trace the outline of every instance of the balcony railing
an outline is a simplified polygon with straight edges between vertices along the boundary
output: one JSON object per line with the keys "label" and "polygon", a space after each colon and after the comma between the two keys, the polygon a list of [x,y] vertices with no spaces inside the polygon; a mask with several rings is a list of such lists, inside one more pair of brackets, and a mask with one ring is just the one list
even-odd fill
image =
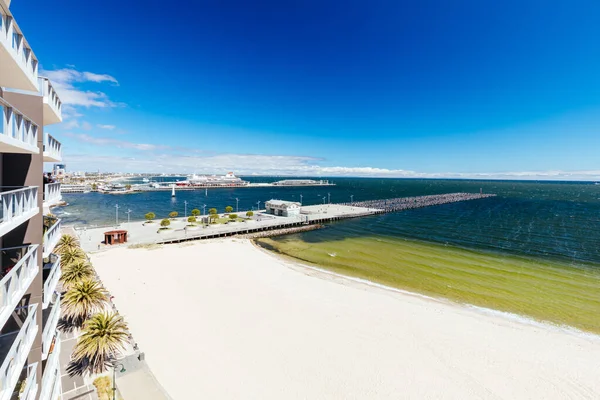
{"label": "balcony railing", "polygon": [[57,334],[57,326],[60,314],[60,295],[56,302],[51,308],[43,310],[43,321],[42,344],[42,359],[46,359],[50,352],[51,347],[54,339]]}
{"label": "balcony railing", "polygon": [[18,330],[0,335],[0,400],[10,399],[26,361],[36,335],[38,330],[38,326],[36,322],[37,310],[38,305],[34,304],[27,307],[28,314],[22,326]]}
{"label": "balcony railing", "polygon": [[14,187],[0,187],[0,236],[2,236],[37,214],[39,212],[38,203],[38,188],[34,186],[16,188]]}
{"label": "balcony railing", "polygon": [[43,148],[44,162],[62,162],[62,147],[61,143],[57,140],[50,134],[46,134],[44,138],[44,144]]}
{"label": "balcony railing", "polygon": [[44,111],[43,112],[43,122],[44,126],[61,122],[62,120],[62,115],[61,111],[62,107],[62,103],[56,91],[47,77],[40,77],[39,80],[40,91],[43,96]]}
{"label": "balcony railing", "polygon": [[43,240],[43,257],[45,258],[49,257],[59,240],[61,235],[60,231],[61,227],[61,220],[57,218],[53,225],[44,233]]}
{"label": "balcony railing", "polygon": [[4,325],[23,296],[39,271],[38,260],[38,244],[34,245],[0,249],[2,256],[2,273],[4,274],[0,282],[0,328]]}
{"label": "balcony railing", "polygon": [[6,101],[0,98],[0,152],[11,153],[39,154],[39,150],[37,142],[38,138],[39,128],[35,123],[22,113],[13,107]]}
{"label": "balcony railing", "polygon": [[40,395],[41,400],[51,399],[53,400],[57,398],[61,386],[60,377],[60,364],[59,360],[61,343],[59,334],[57,334],[55,338],[55,343],[46,363],[43,373]]}
{"label": "balcony railing", "polygon": [[2,2],[0,2],[0,46],[2,49],[0,52],[0,86],[30,91],[34,91],[38,90],[38,61],[10,12],[2,6]]}
{"label": "balcony railing", "polygon": [[61,183],[49,183],[44,186],[44,194],[43,205],[45,208],[53,206],[61,202],[62,199],[60,187],[61,187]]}
{"label": "balcony railing", "polygon": [[[27,378],[25,386],[23,390],[19,395],[18,400],[35,400],[38,390],[37,373],[37,369],[38,363],[33,363],[27,367]],[[17,390],[20,388],[16,388]]]}
{"label": "balcony railing", "polygon": [[56,288],[61,275],[60,260],[60,255],[51,254],[49,258],[49,262],[44,265],[43,273],[44,277],[43,294],[43,308],[45,309],[49,306],[51,302]]}

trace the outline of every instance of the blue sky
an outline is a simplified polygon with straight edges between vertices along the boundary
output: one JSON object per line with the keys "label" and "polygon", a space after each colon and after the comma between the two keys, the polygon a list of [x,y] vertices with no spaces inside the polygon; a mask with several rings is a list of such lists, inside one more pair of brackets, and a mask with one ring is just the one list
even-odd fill
{"label": "blue sky", "polygon": [[64,123],[46,128],[63,142],[65,158],[70,170],[178,172],[264,174],[383,176],[511,177],[561,179],[600,179],[600,23],[600,1],[553,2],[541,1],[346,1],[258,2],[236,1],[105,1],[100,5],[84,1],[34,2],[15,0],[11,9],[47,74],[54,80],[66,105]]}

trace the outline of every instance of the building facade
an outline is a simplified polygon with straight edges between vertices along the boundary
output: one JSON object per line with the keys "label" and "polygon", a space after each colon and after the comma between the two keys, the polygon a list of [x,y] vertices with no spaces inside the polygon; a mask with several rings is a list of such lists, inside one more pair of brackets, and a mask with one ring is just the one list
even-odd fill
{"label": "building facade", "polygon": [[45,126],[60,122],[62,105],[59,96],[48,79],[38,76],[38,61],[10,9],[10,0],[0,0],[0,262],[0,400],[17,399],[23,400],[58,399],[61,393],[59,354],[60,343],[57,327],[60,311],[60,294],[55,292],[60,276],[60,258],[52,252],[60,237],[60,220],[44,216],[44,210],[60,201],[60,184],[44,184],[43,170],[44,162],[58,162],[62,160],[60,142],[44,131]]}
{"label": "building facade", "polygon": [[265,203],[266,213],[278,216],[291,217],[300,215],[300,208],[301,204],[297,202],[286,201],[280,200],[276,200],[272,199]]}

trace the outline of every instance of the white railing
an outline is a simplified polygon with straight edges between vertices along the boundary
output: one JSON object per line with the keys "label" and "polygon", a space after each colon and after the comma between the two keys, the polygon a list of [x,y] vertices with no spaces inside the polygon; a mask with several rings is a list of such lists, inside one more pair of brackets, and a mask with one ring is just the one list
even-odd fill
{"label": "white railing", "polygon": [[[31,186],[22,188],[9,190],[0,192],[0,237],[35,215],[39,212],[38,203],[38,188],[34,186]],[[9,187],[0,187],[0,190],[12,189]]]}
{"label": "white railing", "polygon": [[39,153],[39,149],[37,144],[39,128],[36,124],[19,111],[13,107],[7,102],[0,98],[0,144],[3,145],[3,148],[10,147],[9,152],[17,153],[21,150],[28,153]]}
{"label": "white railing", "polygon": [[54,112],[58,118],[58,119],[62,120],[61,111],[62,107],[62,103],[56,91],[50,82],[49,78],[43,77],[39,78],[40,91],[43,95],[43,99],[44,103],[48,104]]}
{"label": "white railing", "polygon": [[37,312],[37,303],[27,307],[28,311],[28,315],[17,335],[4,359],[0,361],[2,363],[0,367],[0,400],[10,399],[25,363],[38,330],[38,326],[36,322]]}
{"label": "white railing", "polygon": [[[27,85],[22,84],[14,88],[25,90],[35,90],[38,84],[38,61],[12,16],[7,11],[0,8],[0,17],[2,21],[0,25],[0,45],[4,46],[7,52],[13,59],[26,76],[29,81]],[[3,83],[3,86],[11,86]]]}
{"label": "white railing", "polygon": [[57,334],[57,330],[56,330],[60,314],[60,295],[56,301],[51,310],[47,320],[43,327],[42,340],[42,358],[44,359],[48,356],[52,342],[53,338]]}
{"label": "white railing", "polygon": [[43,257],[45,258],[49,257],[59,240],[61,235],[60,231],[61,227],[61,220],[57,219],[55,223],[47,230],[43,237]]}
{"label": "white railing", "polygon": [[50,134],[46,134],[44,139],[43,153],[44,151],[44,157],[53,159],[53,160],[58,162],[62,160],[62,147],[61,143],[57,140]]}
{"label": "white railing", "polygon": [[19,400],[35,400],[38,389],[37,376],[37,367],[38,363],[32,363],[27,368],[27,372],[28,376],[26,382],[26,384],[23,390],[19,396]]}
{"label": "white railing", "polygon": [[51,261],[50,272],[44,283],[43,292],[43,307],[44,309],[48,307],[52,299],[54,291],[55,290],[61,275],[60,260],[60,255],[51,254],[50,257]]}
{"label": "white railing", "polygon": [[39,400],[45,400],[50,399],[55,400],[59,394],[55,391],[60,388],[60,365],[59,360],[61,343],[59,334],[57,334],[55,340],[55,344],[51,354],[48,357],[43,374],[42,378],[40,395]]}
{"label": "white railing", "polygon": [[58,204],[62,200],[61,193],[61,183],[50,183],[45,185],[44,190],[44,202],[43,200],[44,207],[49,207]]}
{"label": "white railing", "polygon": [[25,253],[2,279],[0,282],[0,328],[4,325],[38,273],[39,272],[38,259],[38,245],[23,246],[14,248],[6,248],[0,249],[6,252],[12,250],[21,251]]}

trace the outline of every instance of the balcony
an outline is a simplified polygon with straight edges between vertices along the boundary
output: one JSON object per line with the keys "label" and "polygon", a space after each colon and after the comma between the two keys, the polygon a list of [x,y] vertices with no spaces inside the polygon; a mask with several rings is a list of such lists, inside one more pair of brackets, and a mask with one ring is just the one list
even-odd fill
{"label": "balcony", "polygon": [[44,158],[44,162],[62,162],[62,147],[61,143],[52,136],[46,133],[44,140],[43,153]]}
{"label": "balcony", "polygon": [[62,201],[61,190],[60,192],[61,183],[51,183],[44,186],[44,192],[43,207],[48,208],[54,206]]}
{"label": "balcony", "polygon": [[59,334],[55,339],[54,345],[44,367],[41,385],[40,400],[56,399],[60,393],[61,385],[60,362],[59,360],[61,343]]}
{"label": "balcony", "polygon": [[17,188],[13,187],[0,187],[0,237],[4,235],[39,213],[38,202],[38,188],[34,186]]}
{"label": "balcony", "polygon": [[49,306],[53,299],[55,290],[59,281],[61,275],[60,260],[60,255],[51,254],[49,258],[49,262],[44,264],[43,273],[43,309],[45,309]]}
{"label": "balcony", "polygon": [[46,225],[46,223],[51,224],[47,229],[44,234],[43,239],[43,257],[46,258],[50,257],[51,254],[59,240],[61,235],[60,231],[61,229],[61,220],[59,219],[47,217],[45,215],[44,220],[45,220],[44,224]]}
{"label": "balcony", "polygon": [[14,19],[8,10],[0,1],[0,86],[22,90],[31,91],[38,91],[38,61]]}
{"label": "balcony", "polygon": [[5,326],[0,334],[0,400],[7,400],[11,398],[20,377],[38,330],[38,326],[36,322],[37,310],[37,303],[19,310],[28,312],[24,322],[20,327],[15,321],[9,326]]}
{"label": "balcony", "polygon": [[38,363],[33,363],[27,367],[25,385],[22,392],[20,392],[16,397],[15,395],[20,389],[18,383],[13,396],[14,398],[18,398],[20,400],[35,400],[38,390],[37,373],[37,369]]}
{"label": "balcony", "polygon": [[37,274],[39,270],[38,263],[38,245],[32,245],[17,247],[0,249],[0,257],[2,278],[0,282],[0,328],[3,327],[27,290]]}
{"label": "balcony", "polygon": [[39,154],[38,142],[37,144],[39,130],[38,126],[23,114],[13,107],[7,102],[0,98],[0,152],[5,153]]}
{"label": "balcony", "polygon": [[61,114],[62,103],[57,93],[47,77],[39,77],[39,84],[40,92],[43,96],[43,126],[62,122],[62,112]]}
{"label": "balcony", "polygon": [[58,296],[56,302],[50,307],[43,310],[42,315],[43,324],[42,341],[42,359],[45,360],[51,352],[55,339],[58,333],[57,330],[57,326],[60,315],[60,296]]}

